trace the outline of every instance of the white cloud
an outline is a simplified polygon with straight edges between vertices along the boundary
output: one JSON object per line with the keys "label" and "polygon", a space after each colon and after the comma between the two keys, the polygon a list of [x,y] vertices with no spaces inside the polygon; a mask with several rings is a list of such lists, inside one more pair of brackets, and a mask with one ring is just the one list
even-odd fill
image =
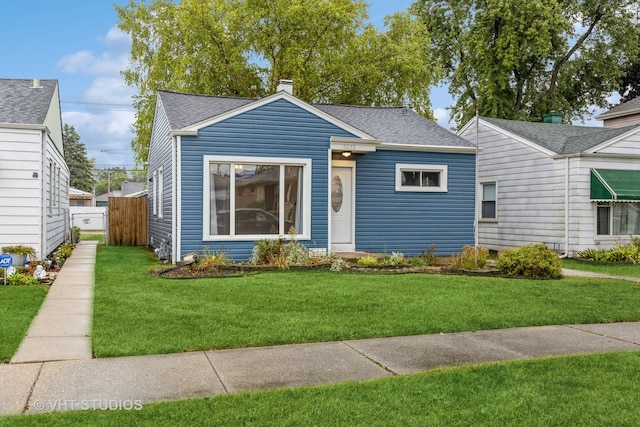
{"label": "white cloud", "polygon": [[88,102],[106,104],[114,104],[123,108],[127,108],[131,105],[132,97],[136,92],[134,88],[127,86],[121,77],[99,77],[94,80],[89,88],[83,93],[82,97],[83,101]]}
{"label": "white cloud", "polygon": [[[63,101],[63,122],[74,127],[86,148],[88,157],[96,159],[96,167],[101,168],[112,166],[125,166],[130,169],[134,164],[133,155],[130,146],[133,137],[131,126],[135,119],[135,112],[132,107],[132,97],[136,92],[135,88],[129,88],[119,73],[128,65],[128,57],[131,41],[128,35],[116,27],[112,27],[104,36],[100,37],[98,47],[82,50],[62,57],[58,63],[58,68],[67,73],[74,74],[78,84],[82,84],[74,101]],[[84,83],[83,76],[89,76],[88,84]]]}
{"label": "white cloud", "polygon": [[96,75],[101,75],[105,74],[112,75],[119,75],[121,70],[127,66],[128,62],[128,58],[127,54],[122,54],[115,56],[109,52],[105,52],[98,56],[89,50],[83,50],[72,54],[63,56],[57,64],[58,68],[65,72],[72,73],[78,73]]}

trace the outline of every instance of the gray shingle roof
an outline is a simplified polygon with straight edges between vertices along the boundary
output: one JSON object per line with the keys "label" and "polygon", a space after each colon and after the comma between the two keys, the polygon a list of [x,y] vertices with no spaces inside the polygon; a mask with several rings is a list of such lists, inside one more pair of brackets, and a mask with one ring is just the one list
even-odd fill
{"label": "gray shingle roof", "polygon": [[187,94],[183,93],[168,91],[159,91],[158,95],[162,102],[163,107],[168,117],[170,126],[172,130],[177,130],[211,118],[258,100],[256,99]]}
{"label": "gray shingle roof", "polygon": [[402,107],[368,107],[337,105],[322,105],[314,104],[313,106],[338,119],[370,135],[387,143],[465,147],[473,147],[473,144],[420,115],[410,109]]}
{"label": "gray shingle roof", "polygon": [[568,154],[579,153],[590,149],[638,127],[638,125],[616,128],[577,126],[568,125],[518,121],[483,117],[481,120],[490,123],[558,154]]}
{"label": "gray shingle roof", "polygon": [[[312,104],[312,106],[337,119],[352,126],[373,137],[388,143],[462,147],[473,147],[473,144],[409,109],[401,107],[369,107],[338,105]],[[168,118],[172,130],[177,130],[208,119],[256,101],[258,99],[197,95],[166,91],[160,91],[159,96]]]}
{"label": "gray shingle roof", "polygon": [[59,82],[55,79],[47,80],[40,80],[40,88],[34,88],[34,81],[26,79],[0,79],[0,123],[41,125],[44,124],[46,116],[50,106],[55,89]]}
{"label": "gray shingle roof", "polygon": [[596,117],[596,118],[600,120],[634,114],[640,113],[640,97],[636,97],[636,98],[619,105]]}

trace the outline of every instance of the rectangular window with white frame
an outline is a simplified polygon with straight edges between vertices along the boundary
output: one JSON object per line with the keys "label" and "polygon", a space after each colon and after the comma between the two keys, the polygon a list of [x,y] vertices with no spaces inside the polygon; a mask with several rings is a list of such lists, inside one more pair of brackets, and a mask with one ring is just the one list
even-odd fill
{"label": "rectangular window with white frame", "polygon": [[164,191],[163,172],[163,168],[162,166],[158,168],[158,172],[157,203],[158,205],[157,210],[157,214],[158,218],[163,218],[163,207],[164,203],[163,196]]}
{"label": "rectangular window with white frame", "polygon": [[208,218],[203,231],[205,240],[252,240],[262,238],[292,235],[296,238],[306,239],[310,238],[311,194],[311,159],[210,156],[204,156],[204,218]]}
{"label": "rectangular window with white frame", "polygon": [[497,219],[497,182],[485,182],[480,184],[481,188],[481,219]]}
{"label": "rectangular window with white frame", "polygon": [[157,216],[157,202],[156,204],[157,196],[156,198],[157,190],[157,171],[153,171],[152,178],[152,190],[150,196],[151,197],[152,213],[155,216]]}
{"label": "rectangular window with white frame", "polygon": [[404,164],[396,164],[396,169],[395,190],[407,192],[447,192],[448,169],[447,165]]}
{"label": "rectangular window with white frame", "polygon": [[596,235],[603,236],[609,235],[614,236],[621,236],[640,235],[640,203],[636,202],[607,202],[603,203],[598,203],[596,209]]}

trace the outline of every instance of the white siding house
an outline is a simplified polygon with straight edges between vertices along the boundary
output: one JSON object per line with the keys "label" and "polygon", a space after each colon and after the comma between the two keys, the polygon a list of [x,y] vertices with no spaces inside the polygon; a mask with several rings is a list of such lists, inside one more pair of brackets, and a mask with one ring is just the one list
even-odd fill
{"label": "white siding house", "polygon": [[[591,247],[607,248],[629,240],[630,235],[640,235],[640,125],[612,128],[571,126],[562,124],[536,123],[486,118],[473,119],[459,131],[459,135],[478,145],[478,244],[496,250],[541,242],[563,254],[574,256],[577,252]],[[610,188],[613,192],[598,192],[602,187]]]}
{"label": "white siding house", "polygon": [[63,149],[61,113],[57,80],[30,80],[0,79],[0,246],[23,245],[34,247],[38,259],[48,255],[67,239],[69,227],[69,170],[64,160]]}

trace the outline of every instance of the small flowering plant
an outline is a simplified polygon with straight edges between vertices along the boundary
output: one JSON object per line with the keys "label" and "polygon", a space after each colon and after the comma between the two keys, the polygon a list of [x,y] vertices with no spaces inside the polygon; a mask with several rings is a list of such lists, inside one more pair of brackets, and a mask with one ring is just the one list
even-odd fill
{"label": "small flowering plant", "polygon": [[2,247],[2,252],[5,253],[10,253],[18,255],[35,255],[35,249],[29,246],[16,245],[14,246],[8,246]]}

